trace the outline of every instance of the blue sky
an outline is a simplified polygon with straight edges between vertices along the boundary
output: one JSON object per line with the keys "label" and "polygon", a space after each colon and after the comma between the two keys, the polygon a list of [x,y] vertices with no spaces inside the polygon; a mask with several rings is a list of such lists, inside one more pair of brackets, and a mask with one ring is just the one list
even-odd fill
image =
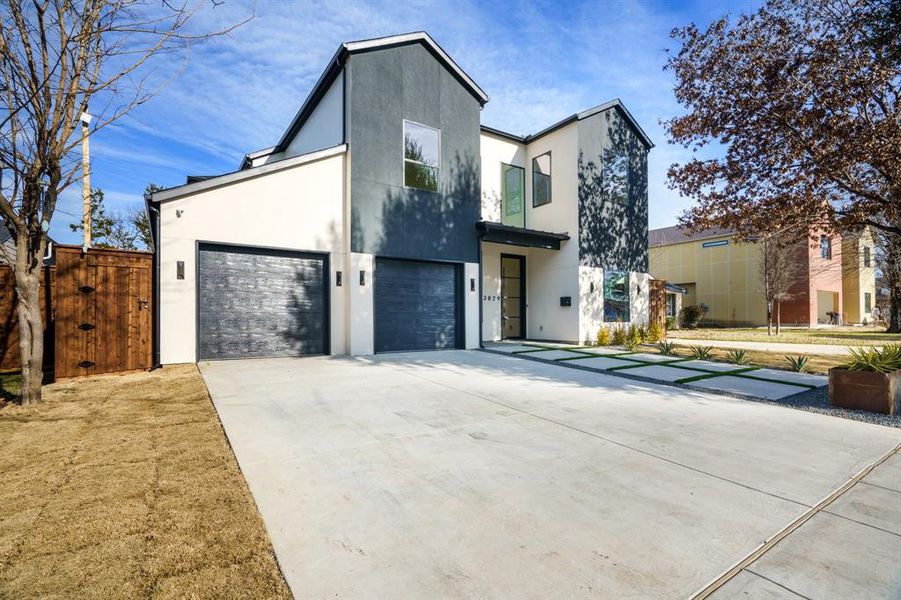
{"label": "blue sky", "polygon": [[[666,170],[671,163],[687,160],[689,152],[667,143],[660,121],[679,113],[669,73],[662,71],[671,28],[691,22],[705,25],[726,11],[745,12],[754,8],[757,2],[564,2],[353,2],[349,1],[301,2],[259,0],[255,7],[255,18],[231,34],[193,47],[183,57],[165,56],[151,65],[151,77],[160,80],[175,77],[158,95],[124,119],[92,136],[92,185],[104,189],[108,211],[123,211],[139,205],[147,182],[168,186],[183,184],[186,174],[216,174],[236,170],[244,153],[274,145],[341,42],[421,30],[427,30],[492,99],[483,110],[482,123],[515,133],[533,133],[568,115],[617,97],[623,101],[656,144],[649,157],[650,228],[668,226],[691,203],[666,187]],[[223,6],[206,5],[196,16],[195,29],[210,31],[248,16],[252,4],[238,0],[227,0]],[[80,237],[67,226],[80,218],[79,184],[63,193],[50,233],[59,242],[79,243]]]}

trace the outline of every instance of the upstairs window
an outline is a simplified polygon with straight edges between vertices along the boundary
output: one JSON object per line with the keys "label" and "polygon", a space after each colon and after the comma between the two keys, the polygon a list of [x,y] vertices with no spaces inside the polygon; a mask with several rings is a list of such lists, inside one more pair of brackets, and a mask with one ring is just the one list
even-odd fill
{"label": "upstairs window", "polygon": [[604,322],[629,322],[630,318],[629,305],[629,273],[626,271],[605,271],[603,284],[604,302]]}
{"label": "upstairs window", "polygon": [[871,267],[871,251],[869,247],[863,247],[863,257],[864,267]]}
{"label": "upstairs window", "polygon": [[520,227],[525,227],[524,202],[524,168],[502,163],[502,224]]}
{"label": "upstairs window", "polygon": [[864,297],[864,313],[868,313],[872,312],[872,297],[870,292],[865,292]]}
{"label": "upstairs window", "polygon": [[831,239],[827,236],[821,236],[820,243],[820,250],[821,258],[826,259],[832,259],[832,243]]}
{"label": "upstairs window", "polygon": [[603,152],[603,164],[602,177],[603,193],[606,199],[615,202],[619,202],[627,205],[629,201],[629,191],[628,187],[629,175],[629,159],[624,153],[606,149]]}
{"label": "upstairs window", "polygon": [[440,130],[404,120],[404,186],[434,192],[438,192],[438,184],[440,165]]}
{"label": "upstairs window", "polygon": [[532,191],[533,207],[542,206],[551,202],[551,153],[549,152],[532,159]]}

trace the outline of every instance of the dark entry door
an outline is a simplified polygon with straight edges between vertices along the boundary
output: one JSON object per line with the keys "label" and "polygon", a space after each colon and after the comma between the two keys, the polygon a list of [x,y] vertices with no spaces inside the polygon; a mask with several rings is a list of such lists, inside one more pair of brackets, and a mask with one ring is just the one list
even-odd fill
{"label": "dark entry door", "polygon": [[502,326],[503,338],[508,339],[524,338],[525,334],[525,256],[501,255],[501,268],[502,284],[501,288],[502,304]]}
{"label": "dark entry door", "polygon": [[375,352],[418,350],[429,350],[460,347],[459,266],[454,264],[376,258],[374,290],[375,320]]}
{"label": "dark entry door", "polygon": [[328,353],[327,320],[328,292],[326,278],[328,271],[326,257],[320,255],[236,246],[201,244],[198,251],[198,358],[202,360],[232,358],[290,356]]}

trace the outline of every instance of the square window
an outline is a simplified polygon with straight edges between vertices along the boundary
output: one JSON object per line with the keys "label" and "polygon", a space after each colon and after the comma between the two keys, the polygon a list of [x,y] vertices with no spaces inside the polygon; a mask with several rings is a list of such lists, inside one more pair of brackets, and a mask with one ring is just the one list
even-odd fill
{"label": "square window", "polygon": [[551,203],[551,153],[549,152],[532,159],[532,171],[533,179],[532,186],[533,208]]}
{"label": "square window", "polygon": [[411,187],[428,191],[437,192],[440,167],[440,130],[404,120],[404,186]]}

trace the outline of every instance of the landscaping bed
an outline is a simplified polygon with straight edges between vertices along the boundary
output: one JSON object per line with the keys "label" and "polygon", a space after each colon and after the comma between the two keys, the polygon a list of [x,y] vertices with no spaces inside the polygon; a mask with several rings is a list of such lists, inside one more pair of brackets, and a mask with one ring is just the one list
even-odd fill
{"label": "landscaping bed", "polygon": [[291,597],[276,563],[267,533],[195,366],[174,366],[152,372],[67,380],[45,387],[45,403],[27,408],[8,403],[0,412],[0,550],[0,597],[228,597],[287,598]]}
{"label": "landscaping bed", "polygon": [[738,341],[778,343],[836,345],[843,346],[863,345],[861,346],[889,344],[901,342],[901,334],[885,334],[885,327],[866,327],[847,326],[843,327],[809,328],[784,328],[779,335],[767,335],[767,328],[712,328],[702,327],[695,329],[681,329],[668,331],[668,335],[675,338],[711,341]]}

